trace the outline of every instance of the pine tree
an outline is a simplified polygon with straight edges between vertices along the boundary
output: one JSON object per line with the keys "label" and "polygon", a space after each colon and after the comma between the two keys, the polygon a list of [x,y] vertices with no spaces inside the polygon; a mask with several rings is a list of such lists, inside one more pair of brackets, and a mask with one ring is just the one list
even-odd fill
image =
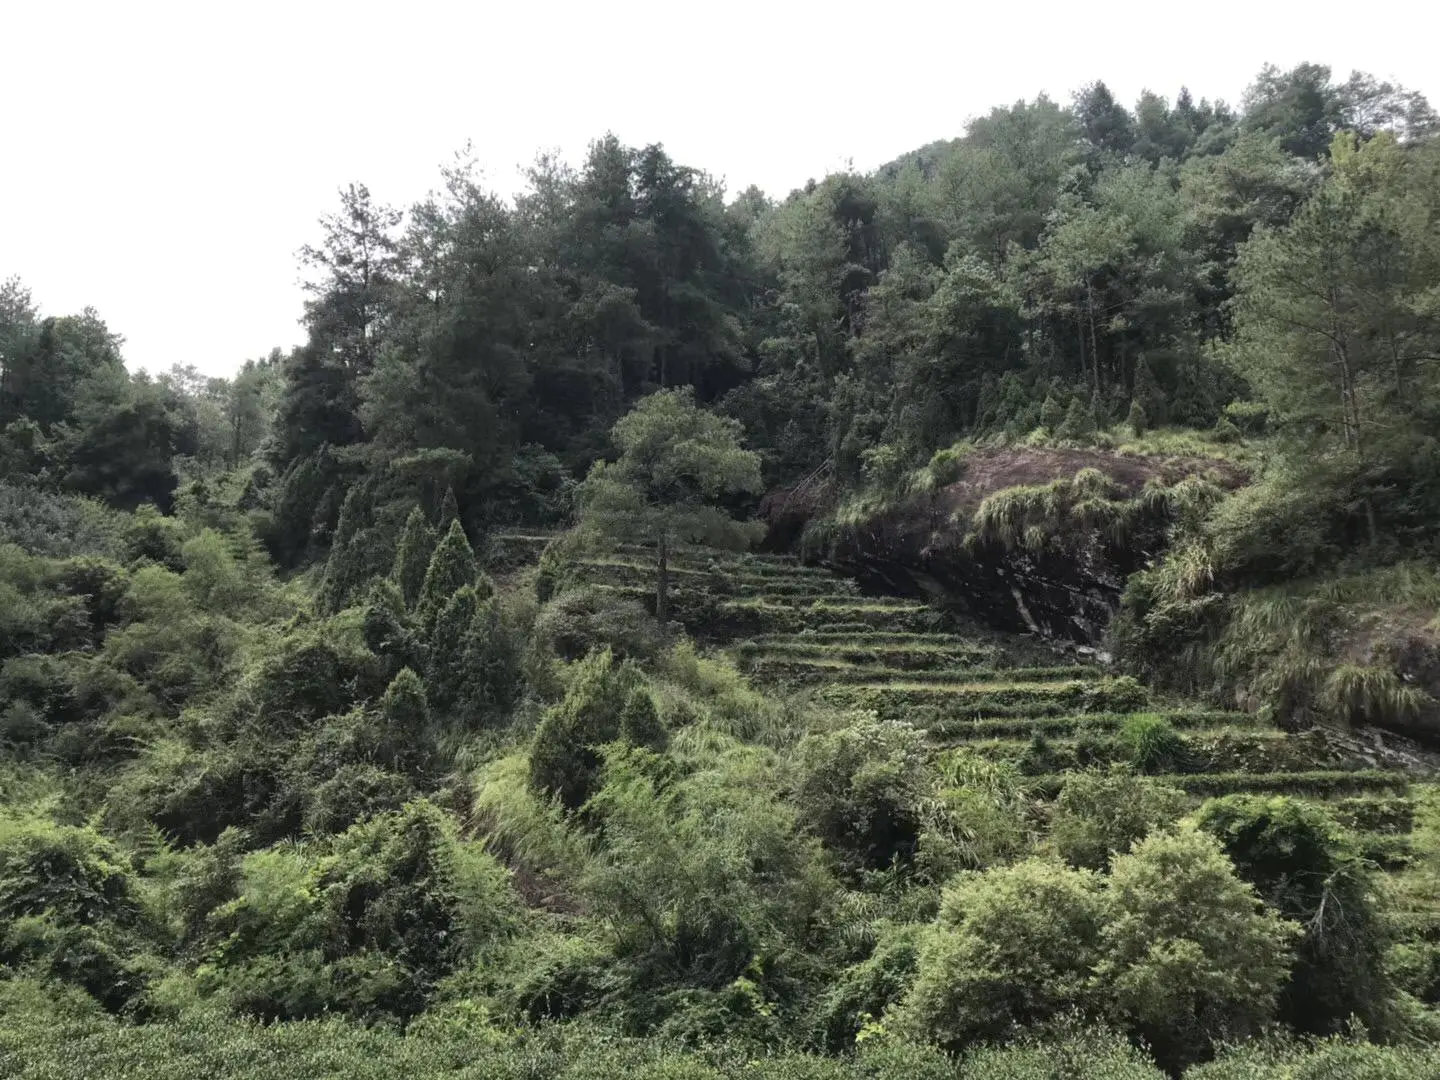
{"label": "pine tree", "polygon": [[1126,422],[1136,436],[1141,436],[1147,428],[1148,424],[1144,408],[1138,398],[1131,398]]}
{"label": "pine tree", "polygon": [[438,613],[430,633],[427,669],[427,680],[432,690],[436,706],[448,711],[460,698],[467,679],[465,656],[467,638],[478,608],[476,590],[470,584],[456,590]]}
{"label": "pine tree", "polygon": [[472,549],[458,521],[452,521],[429,561],[421,589],[417,609],[423,626],[429,628],[458,589],[475,584],[477,569]]}
{"label": "pine tree", "polygon": [[1041,408],[1040,415],[1041,426],[1053,433],[1063,424],[1065,413],[1053,392],[1047,395]]}
{"label": "pine tree", "polygon": [[401,736],[419,737],[430,730],[431,718],[425,685],[417,674],[407,666],[397,674],[385,691],[380,704],[380,715],[388,733]]}
{"label": "pine tree", "polygon": [[1055,432],[1056,436],[1062,440],[1070,442],[1090,442],[1095,434],[1095,420],[1088,404],[1080,397],[1076,396],[1071,401],[1063,421]]}
{"label": "pine tree", "polygon": [[723,496],[762,490],[760,455],[741,447],[742,425],[698,407],[691,388],[652,393],[615,424],[611,437],[622,453],[616,462],[597,461],[579,490],[582,533],[606,542],[629,538],[655,547],[656,616],[663,625],[669,618],[670,556],[676,544],[701,541],[742,550],[757,537],[754,525],[735,520],[719,503]]}
{"label": "pine tree", "polygon": [[413,609],[419,600],[429,565],[436,548],[437,534],[429,524],[422,510],[417,505],[407,518],[399,541],[396,548],[392,577],[399,588],[406,607]]}

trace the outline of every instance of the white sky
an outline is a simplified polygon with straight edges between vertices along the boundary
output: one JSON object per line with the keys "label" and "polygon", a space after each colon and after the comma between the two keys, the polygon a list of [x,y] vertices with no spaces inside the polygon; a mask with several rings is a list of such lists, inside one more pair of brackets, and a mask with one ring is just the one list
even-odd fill
{"label": "white sky", "polygon": [[1434,61],[1440,6],[1425,0],[1372,0],[1360,10],[1326,0],[1297,7],[1293,0],[1224,0],[1174,4],[1117,0],[1107,3],[808,2],[739,0],[703,6],[663,0],[442,4],[430,0],[165,3],[0,0],[0,278],[19,273],[47,314],[94,306],[126,340],[129,363],[157,371],[179,362],[224,375],[246,358],[298,342],[301,300],[294,251],[316,235],[315,218],[337,206],[336,187],[360,179],[382,200],[406,205],[435,185],[438,167],[469,139],[493,186],[508,194],[519,185],[517,169],[545,147],[578,161],[588,140],[610,129],[631,145],[662,141],[677,160],[725,177],[733,193],[754,182],[775,196],[846,163],[869,169],[925,142],[958,134],[969,117],[1042,90],[1062,101],[1084,83],[1099,77],[1127,104],[1145,87],[1172,97],[1183,83],[1196,95],[1235,100],[1263,63],[1329,62],[1341,76],[1356,68],[1406,84],[1440,103],[1440,65]]}

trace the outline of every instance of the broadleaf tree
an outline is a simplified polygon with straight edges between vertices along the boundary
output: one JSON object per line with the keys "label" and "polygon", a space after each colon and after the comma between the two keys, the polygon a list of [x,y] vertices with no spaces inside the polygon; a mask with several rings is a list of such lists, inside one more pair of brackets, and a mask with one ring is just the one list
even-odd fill
{"label": "broadleaf tree", "polygon": [[676,544],[701,542],[724,548],[745,549],[756,536],[758,525],[737,520],[717,502],[727,495],[758,493],[762,485],[760,455],[741,446],[743,430],[739,423],[699,408],[689,387],[651,393],[615,424],[611,437],[620,454],[615,462],[597,461],[580,488],[581,531],[593,540],[640,542],[655,548],[656,615],[663,624],[669,617],[670,558]]}

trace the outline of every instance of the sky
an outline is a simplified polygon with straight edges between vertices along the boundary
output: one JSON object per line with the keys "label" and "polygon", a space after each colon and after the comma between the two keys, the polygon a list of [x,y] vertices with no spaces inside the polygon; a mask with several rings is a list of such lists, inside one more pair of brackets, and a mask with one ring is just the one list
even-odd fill
{"label": "sky", "polygon": [[1172,6],[1126,0],[1089,4],[743,0],[702,5],[646,0],[445,3],[306,0],[186,3],[0,0],[0,101],[0,279],[19,274],[46,315],[94,307],[125,340],[129,365],[157,371],[178,363],[223,376],[247,359],[302,340],[296,249],[317,239],[316,218],[338,206],[337,188],[361,180],[380,200],[408,206],[437,184],[439,168],[469,141],[493,188],[510,195],[540,149],[579,161],[589,140],[610,130],[632,146],[662,141],[675,159],[725,178],[732,193],[755,183],[775,197],[847,164],[868,170],[924,143],[961,134],[968,118],[1041,91],[1060,101],[1098,77],[1128,104],[1145,88],[1171,97],[1185,84],[1197,96],[1236,101],[1263,63],[1327,62],[1342,76],[1357,68],[1405,84],[1440,104],[1440,65],[1433,60],[1440,6],[1413,0],[1370,0],[1358,24],[1354,4],[1232,0]]}

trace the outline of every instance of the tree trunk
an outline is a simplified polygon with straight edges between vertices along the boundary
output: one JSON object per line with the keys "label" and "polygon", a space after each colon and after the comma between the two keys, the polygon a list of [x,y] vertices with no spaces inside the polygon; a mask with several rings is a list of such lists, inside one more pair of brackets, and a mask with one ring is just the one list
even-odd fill
{"label": "tree trunk", "polygon": [[1087,311],[1090,335],[1091,368],[1093,373],[1093,385],[1094,391],[1098,396],[1100,389],[1100,381],[1098,343],[1095,322],[1093,285],[1087,276],[1086,282],[1087,304]]}
{"label": "tree trunk", "polygon": [[658,553],[656,595],[656,617],[663,627],[669,620],[669,569],[668,562],[669,548],[668,537],[662,535],[659,540]]}

